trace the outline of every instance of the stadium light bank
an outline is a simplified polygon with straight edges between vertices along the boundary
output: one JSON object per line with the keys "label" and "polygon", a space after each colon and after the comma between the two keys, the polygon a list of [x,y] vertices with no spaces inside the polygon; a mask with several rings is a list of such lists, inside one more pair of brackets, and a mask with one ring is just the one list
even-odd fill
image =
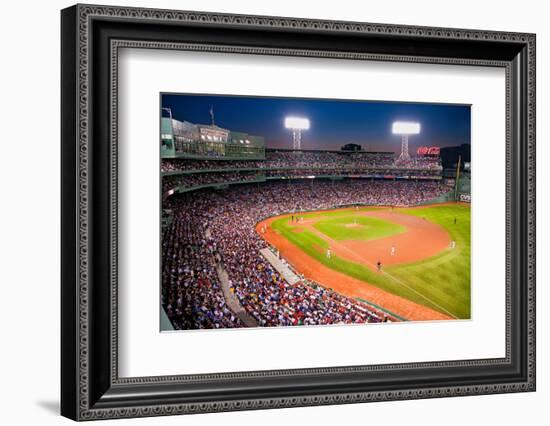
{"label": "stadium light bank", "polygon": [[284,122],[285,128],[292,130],[293,134],[293,149],[297,150],[301,149],[301,130],[308,130],[310,127],[310,123],[309,119],[305,118],[297,117],[286,117]]}
{"label": "stadium light bank", "polygon": [[408,135],[419,134],[421,130],[421,125],[417,122],[413,122],[397,121],[392,123],[392,133],[394,134],[401,135],[401,153],[397,161],[398,163],[410,161],[410,157],[408,147]]}

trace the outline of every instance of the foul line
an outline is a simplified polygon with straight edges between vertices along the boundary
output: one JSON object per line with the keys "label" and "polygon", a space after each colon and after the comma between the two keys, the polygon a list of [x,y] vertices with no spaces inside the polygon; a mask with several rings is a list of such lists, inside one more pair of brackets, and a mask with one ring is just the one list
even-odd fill
{"label": "foul line", "polygon": [[408,285],[392,275],[384,271],[380,271],[384,274],[391,278],[398,283],[407,288],[426,300],[430,303],[444,311],[451,316],[456,319],[460,319],[459,318],[440,305],[435,302]]}

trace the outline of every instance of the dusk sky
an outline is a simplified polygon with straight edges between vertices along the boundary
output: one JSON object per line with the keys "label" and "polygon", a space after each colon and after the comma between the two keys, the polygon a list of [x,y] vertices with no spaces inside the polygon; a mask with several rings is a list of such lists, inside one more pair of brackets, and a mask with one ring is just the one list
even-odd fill
{"label": "dusk sky", "polygon": [[310,129],[302,132],[302,149],[337,149],[347,143],[361,144],[364,150],[400,152],[400,136],[391,134],[392,121],[413,121],[421,123],[421,134],[409,136],[410,151],[414,152],[418,146],[453,146],[470,143],[470,107],[462,105],[336,100],[288,98],[193,95],[171,95],[163,94],[161,106],[171,108],[174,119],[200,124],[211,124],[209,109],[213,106],[216,125],[228,129],[265,137],[266,146],[270,148],[292,148],[292,132],[284,127],[284,119],[288,116],[304,117],[310,119]]}

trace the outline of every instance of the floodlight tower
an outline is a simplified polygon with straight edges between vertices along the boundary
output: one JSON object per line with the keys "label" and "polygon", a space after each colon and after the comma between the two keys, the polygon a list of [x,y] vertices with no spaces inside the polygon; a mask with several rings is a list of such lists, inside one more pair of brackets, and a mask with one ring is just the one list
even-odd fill
{"label": "floodlight tower", "polygon": [[410,157],[408,147],[408,139],[409,135],[419,134],[421,128],[420,123],[414,122],[407,122],[397,121],[392,123],[392,133],[394,134],[401,135],[401,153],[396,162],[401,163],[409,161]]}
{"label": "floodlight tower", "polygon": [[301,150],[301,131],[310,129],[310,123],[309,119],[305,118],[295,117],[286,117],[284,123],[286,128],[292,130],[293,134],[293,150]]}

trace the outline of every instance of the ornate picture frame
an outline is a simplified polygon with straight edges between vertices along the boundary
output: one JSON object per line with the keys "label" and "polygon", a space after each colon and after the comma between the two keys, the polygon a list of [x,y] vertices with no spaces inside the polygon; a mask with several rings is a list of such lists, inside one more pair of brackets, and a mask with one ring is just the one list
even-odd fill
{"label": "ornate picture frame", "polygon": [[[61,414],[75,420],[85,420],[242,410],[531,391],[535,390],[535,34],[517,33],[254,16],[87,5],[77,5],[61,11],[62,87],[62,111],[61,132],[62,182],[61,383]],[[355,366],[329,366],[321,368],[122,378],[118,373],[118,239],[117,209],[119,194],[117,161],[118,49],[125,48],[190,51],[459,65],[478,65],[503,68],[506,73],[506,223],[506,354],[504,358]]]}

